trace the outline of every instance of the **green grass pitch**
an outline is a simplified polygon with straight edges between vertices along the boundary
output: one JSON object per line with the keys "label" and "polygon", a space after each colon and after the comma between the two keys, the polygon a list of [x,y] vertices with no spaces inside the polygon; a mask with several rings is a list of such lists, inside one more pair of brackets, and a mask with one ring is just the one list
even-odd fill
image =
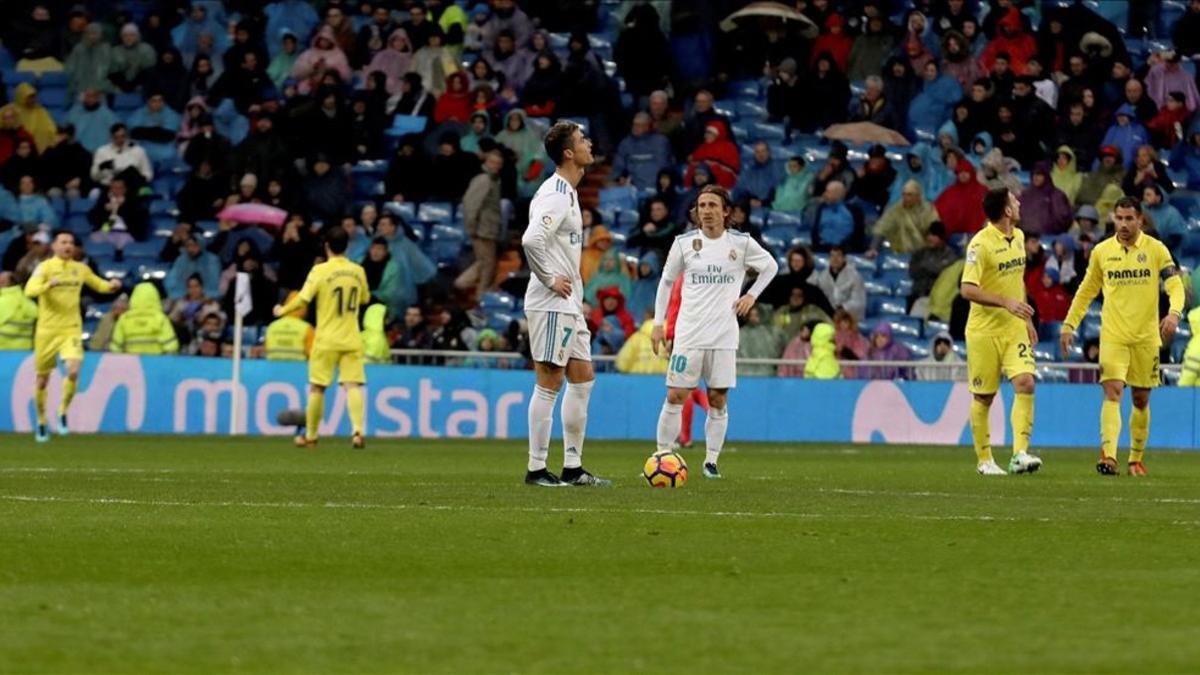
{"label": "green grass pitch", "polygon": [[593,442],[587,450],[587,466],[617,481],[612,489],[540,489],[523,486],[524,442],[372,440],[366,451],[351,451],[345,439],[326,439],[316,451],[296,450],[287,439],[74,436],[37,447],[28,436],[5,435],[0,447],[0,672],[689,672],[1195,672],[1199,664],[1200,454],[1151,452],[1148,479],[1098,477],[1093,452],[1045,451],[1046,467],[1039,475],[986,479],[975,475],[970,449],[741,445],[723,457],[724,481],[705,481],[699,474],[701,451],[685,452],[693,477],[682,490],[651,490],[639,475],[649,444]]}

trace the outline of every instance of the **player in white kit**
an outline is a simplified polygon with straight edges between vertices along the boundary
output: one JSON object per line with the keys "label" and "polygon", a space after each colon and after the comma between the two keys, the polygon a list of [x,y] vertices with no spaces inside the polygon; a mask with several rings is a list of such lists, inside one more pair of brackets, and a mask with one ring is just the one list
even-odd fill
{"label": "player in white kit", "polygon": [[[582,246],[582,218],[576,187],[593,160],[591,143],[577,124],[561,120],[548,131],[544,143],[547,152],[557,171],[539,187],[530,206],[530,221],[521,241],[532,273],[524,303],[537,382],[528,407],[529,457],[525,483],[540,486],[605,486],[612,483],[588,472],[581,464],[589,400],[595,377],[591,361],[591,337],[583,312],[583,284],[580,273]],[[549,472],[547,465],[554,405],[565,376],[567,384],[561,408],[564,442],[564,459],[561,477]]]}
{"label": "player in white kit", "polygon": [[[670,451],[679,433],[682,406],[701,381],[705,382],[710,404],[705,428],[706,452],[703,475],[708,478],[720,478],[718,459],[725,440],[728,423],[727,401],[728,390],[736,386],[736,356],[739,339],[738,317],[746,316],[760,295],[777,273],[778,265],[774,257],[748,235],[726,227],[730,212],[730,198],[724,188],[708,184],[701,191],[694,208],[700,227],[677,237],[670,248],[657,292],[652,338],[655,353],[662,346],[670,355],[666,381],[668,392],[658,421],[657,444],[659,452]],[[664,324],[674,280],[683,274],[681,300],[672,344],[664,342]],[[757,280],[742,294],[747,268],[757,272]]]}

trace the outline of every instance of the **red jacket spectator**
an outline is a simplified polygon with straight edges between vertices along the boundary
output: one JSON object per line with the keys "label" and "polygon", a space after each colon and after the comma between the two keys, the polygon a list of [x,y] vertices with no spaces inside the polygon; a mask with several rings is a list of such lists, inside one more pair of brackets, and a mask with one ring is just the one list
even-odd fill
{"label": "red jacket spectator", "polygon": [[844,20],[839,14],[832,14],[826,19],[824,27],[827,31],[815,40],[811,53],[810,66],[815,66],[817,60],[823,52],[828,52],[842,73],[849,72],[849,57],[853,44],[853,40],[844,34]]}
{"label": "red jacket spectator", "polygon": [[450,121],[468,124],[472,110],[473,104],[469,87],[469,79],[465,72],[459,71],[447,76],[447,89],[438,99],[436,103],[433,116],[435,123],[439,124]]}
{"label": "red jacket spectator", "polygon": [[717,183],[731,191],[736,184],[740,168],[740,159],[737,146],[729,140],[725,125],[718,122],[711,122],[705,126],[704,141],[689,157],[688,169],[685,178],[685,185],[691,188],[696,166],[702,163],[708,167]]}
{"label": "red jacket spectator", "polygon": [[597,290],[597,307],[593,310],[590,320],[591,324],[598,328],[609,315],[616,316],[622,327],[626,340],[636,332],[637,327],[632,316],[626,308],[626,299],[617,287],[609,287]]}
{"label": "red jacket spectator", "polygon": [[1050,268],[1044,270],[1037,282],[1026,288],[1037,310],[1040,323],[1061,322],[1066,318],[1072,299],[1071,295],[1059,282],[1059,273],[1057,269]]}
{"label": "red jacket spectator", "polygon": [[1024,31],[1020,13],[1016,8],[1009,8],[1007,14],[999,20],[997,36],[989,43],[981,57],[981,63],[985,70],[990,73],[994,66],[997,55],[1003,52],[1009,55],[1011,69],[1018,75],[1026,74],[1026,64],[1029,59],[1036,56],[1038,50],[1035,38]]}
{"label": "red jacket spectator", "polygon": [[986,219],[982,206],[983,198],[988,189],[977,180],[974,166],[964,158],[958,158],[955,168],[956,177],[954,183],[947,187],[935,201],[935,207],[944,225],[948,236],[961,233],[972,234],[984,227]]}

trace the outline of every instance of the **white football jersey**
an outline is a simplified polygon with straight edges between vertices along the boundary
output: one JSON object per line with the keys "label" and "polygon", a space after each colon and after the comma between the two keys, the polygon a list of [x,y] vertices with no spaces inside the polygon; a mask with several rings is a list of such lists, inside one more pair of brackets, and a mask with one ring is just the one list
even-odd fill
{"label": "white football jersey", "polygon": [[677,276],[683,275],[680,306],[675,325],[674,344],[678,349],[738,349],[739,331],[735,306],[742,293],[747,268],[755,270],[759,275],[748,293],[757,298],[775,276],[779,266],[773,256],[747,234],[728,229],[718,238],[710,239],[698,228],[677,237],[670,248],[656,298],[655,325],[664,323],[670,298],[671,288]]}
{"label": "white football jersey", "polygon": [[[580,272],[582,246],[582,218],[577,191],[563,178],[556,174],[544,181],[534,196],[530,206],[530,220],[522,239],[522,243],[532,274],[525,296],[524,306],[526,310],[549,311],[583,315],[583,284]],[[572,279],[572,295],[568,298],[562,298],[549,288],[557,276]]]}

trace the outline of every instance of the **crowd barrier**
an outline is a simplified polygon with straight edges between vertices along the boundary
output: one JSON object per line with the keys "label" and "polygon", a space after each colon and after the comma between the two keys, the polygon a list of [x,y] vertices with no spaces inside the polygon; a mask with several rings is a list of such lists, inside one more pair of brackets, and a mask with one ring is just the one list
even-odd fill
{"label": "crowd barrier", "polygon": [[[969,444],[969,395],[965,382],[811,381],[799,379],[742,377],[730,400],[730,441]],[[71,412],[71,426],[79,432],[182,434],[229,434],[232,395],[231,360],[188,357],[144,357],[90,353],[84,361],[78,394]],[[533,383],[532,372],[409,366],[368,366],[367,433],[377,437],[524,438],[527,430],[526,406]],[[590,438],[652,440],[664,392],[662,376],[601,374],[592,395],[588,424]],[[274,422],[279,410],[302,407],[305,395],[306,364],[244,360],[240,394],[246,412],[239,416],[237,434],[280,435],[293,431]],[[1043,384],[1037,391],[1033,446],[1097,447],[1101,387],[1094,385]],[[1200,441],[1197,389],[1168,387],[1157,390],[1153,398],[1151,446],[1194,449]],[[0,430],[29,432],[33,421],[34,362],[30,353],[0,353]],[[344,394],[328,395],[322,434],[349,434]],[[1010,438],[1007,413],[1012,391],[1005,389],[992,412],[993,444],[1004,445]],[[49,402],[57,402],[62,378],[57,372],[51,378]],[[703,414],[696,415],[696,434],[703,439]]]}

